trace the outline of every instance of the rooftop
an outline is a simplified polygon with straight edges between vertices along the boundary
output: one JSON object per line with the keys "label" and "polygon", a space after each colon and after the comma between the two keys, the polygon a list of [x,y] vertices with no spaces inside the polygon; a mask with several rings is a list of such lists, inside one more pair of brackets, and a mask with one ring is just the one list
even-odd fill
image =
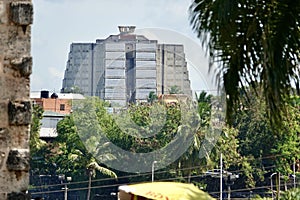
{"label": "rooftop", "polygon": [[[55,93],[58,95],[58,99],[83,99],[85,98],[82,94],[74,93]],[[31,92],[30,94],[30,98],[35,99],[37,99],[41,97],[41,92],[39,91],[37,92]]]}

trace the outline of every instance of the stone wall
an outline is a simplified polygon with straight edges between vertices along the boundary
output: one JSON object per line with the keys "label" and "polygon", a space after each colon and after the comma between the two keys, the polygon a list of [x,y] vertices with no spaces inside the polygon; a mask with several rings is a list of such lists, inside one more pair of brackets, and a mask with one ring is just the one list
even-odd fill
{"label": "stone wall", "polygon": [[32,66],[32,58],[30,55],[30,51],[31,44],[30,40],[31,30],[31,25],[33,21],[33,8],[31,0],[24,0],[20,1],[14,0],[0,0],[0,199],[31,199],[26,193],[28,188],[29,176],[29,129],[31,118],[31,105],[29,97],[30,89],[30,77]]}

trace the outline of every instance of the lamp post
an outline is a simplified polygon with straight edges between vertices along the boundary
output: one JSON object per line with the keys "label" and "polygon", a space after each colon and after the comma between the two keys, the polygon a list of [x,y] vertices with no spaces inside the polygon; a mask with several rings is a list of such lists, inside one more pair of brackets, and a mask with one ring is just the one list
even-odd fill
{"label": "lamp post", "polygon": [[64,189],[64,200],[67,200],[68,199],[67,195],[68,197],[68,190],[67,183],[71,181],[72,181],[72,177],[64,177],[66,176],[62,174],[58,176],[58,177],[61,182],[62,185],[65,180],[64,188],[61,189]]}
{"label": "lamp post", "polygon": [[65,182],[64,189],[64,200],[67,200],[67,194],[68,196],[67,192],[68,192],[67,182]]}
{"label": "lamp post", "polygon": [[152,164],[152,182],[154,182],[154,166],[157,162],[158,161],[153,161]]}
{"label": "lamp post", "polygon": [[273,186],[272,177],[278,173],[272,173],[270,177],[271,181],[270,179],[271,187],[272,200],[273,198],[274,200],[273,191]]}
{"label": "lamp post", "polygon": [[278,172],[277,177],[278,177],[278,181],[277,194],[277,198],[275,199],[279,200],[280,198],[280,187],[281,189],[280,185],[281,187],[280,183],[281,184],[280,180],[281,182],[280,177],[280,172]]}
{"label": "lamp post", "polygon": [[222,173],[223,169],[223,165],[222,156],[222,152],[220,155],[220,200],[224,199],[223,198],[222,193],[223,187],[222,183],[223,179],[223,171]]}
{"label": "lamp post", "polygon": [[296,172],[296,168],[295,165],[296,167],[296,163],[294,160],[293,165],[293,185],[295,189],[296,187],[296,173],[295,170]]}
{"label": "lamp post", "polygon": [[237,174],[231,174],[226,177],[225,178],[228,189],[228,198],[226,199],[230,200],[231,198],[231,190],[230,186],[233,185],[234,185],[234,181],[236,181],[239,177],[239,175]]}
{"label": "lamp post", "polygon": [[92,168],[88,168],[88,174],[89,178],[88,185],[88,189],[87,200],[90,200],[91,186],[91,181],[93,174],[93,169]]}
{"label": "lamp post", "polygon": [[68,177],[66,178],[65,189],[65,200],[67,200],[67,193],[69,188],[67,187],[67,183],[71,181],[72,181],[72,177]]}

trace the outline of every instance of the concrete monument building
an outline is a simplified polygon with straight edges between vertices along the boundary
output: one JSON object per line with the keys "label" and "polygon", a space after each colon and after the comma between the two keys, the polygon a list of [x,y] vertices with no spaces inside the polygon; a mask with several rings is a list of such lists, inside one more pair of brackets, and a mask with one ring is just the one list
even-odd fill
{"label": "concrete monument building", "polygon": [[123,106],[131,102],[146,101],[150,92],[155,92],[157,95],[162,94],[167,94],[169,90],[172,86],[177,86],[183,94],[192,95],[185,57],[183,45],[167,44],[158,44],[158,40],[151,40],[142,35],[134,34],[135,26],[119,26],[119,35],[111,35],[105,39],[97,39],[95,43],[71,43],[69,55],[62,86],[62,92],[67,92],[71,91],[75,88],[80,90],[84,95],[93,96],[98,96],[103,99],[117,105]]}

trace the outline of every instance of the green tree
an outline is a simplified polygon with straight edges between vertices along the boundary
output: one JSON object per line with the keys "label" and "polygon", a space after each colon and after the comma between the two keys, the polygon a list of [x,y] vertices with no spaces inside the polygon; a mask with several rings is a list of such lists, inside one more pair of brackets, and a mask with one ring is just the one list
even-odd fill
{"label": "green tree", "polygon": [[296,189],[291,189],[287,191],[282,194],[280,199],[285,200],[300,200],[300,188],[294,188]]}
{"label": "green tree", "polygon": [[84,93],[80,87],[76,85],[74,85],[74,86],[66,88],[65,87],[62,91],[62,93],[73,93],[84,94]]}
{"label": "green tree", "polygon": [[[86,177],[88,176],[88,190],[87,195],[89,199],[91,192],[91,181],[93,177],[100,177],[103,175],[111,177],[117,178],[116,173],[106,167],[99,162],[99,160],[96,160],[92,152],[88,151],[86,144],[84,144],[79,136],[78,131],[78,127],[75,125],[73,113],[72,115],[67,116],[62,120],[58,122],[57,129],[58,135],[55,139],[52,148],[50,159],[52,163],[55,163],[56,167],[56,173],[60,174],[64,174],[73,177],[73,181],[86,181]],[[84,193],[81,193],[81,198],[86,198]],[[97,176],[98,172],[100,172],[100,176]],[[82,116],[83,120],[86,117]],[[89,114],[87,113],[81,113],[84,114]]]}
{"label": "green tree", "polygon": [[30,133],[30,142],[31,156],[33,157],[37,155],[40,150],[45,144],[46,143],[42,141],[39,136],[40,136],[41,121],[43,117],[43,110],[41,106],[34,104],[33,106],[32,113],[32,117]]}
{"label": "green tree", "polygon": [[212,95],[207,95],[207,92],[203,91],[198,95],[196,92],[195,94],[198,105],[198,113],[200,117],[201,121],[200,122],[200,127],[208,126],[211,119],[211,108],[212,104],[211,99],[212,99]]}
{"label": "green tree", "polygon": [[300,118],[300,114],[299,105],[300,107],[299,101],[300,97],[295,97],[288,100],[287,109],[287,115],[283,117],[283,125],[279,133],[275,135],[276,145],[272,148],[271,152],[277,156],[276,163],[276,170],[282,174],[288,176],[292,173],[291,166],[295,161],[300,159],[300,123],[299,125]]}
{"label": "green tree", "polygon": [[58,135],[54,142],[54,146],[57,150],[53,155],[53,161],[59,166],[58,173],[66,174],[71,173],[74,175],[79,175],[83,173],[88,167],[94,171],[98,171],[101,173],[111,177],[117,177],[115,173],[104,166],[100,166],[96,160],[90,152],[89,153],[79,136],[77,132],[77,129],[74,123],[73,116],[67,116],[62,120],[58,123],[57,128]]}
{"label": "green tree", "polygon": [[207,47],[210,58],[210,64],[216,64],[218,69],[217,75],[220,79],[220,84],[224,84],[224,88],[227,95],[227,122],[232,123],[232,116],[233,110],[238,108],[240,102],[239,87],[247,94],[245,87],[251,87],[255,89],[261,86],[266,104],[266,111],[270,120],[280,125],[282,115],[286,114],[284,99],[289,96],[293,85],[295,85],[299,94],[300,71],[299,66],[300,54],[299,50],[300,46],[300,36],[299,32],[300,16],[300,5],[298,1],[288,0],[245,1],[241,0],[235,1],[231,0],[227,1],[217,0],[193,0],[190,9],[191,22],[193,30],[195,31],[202,42],[203,46]]}
{"label": "green tree", "polygon": [[265,181],[263,174],[278,172],[287,176],[291,173],[291,166],[295,160],[299,159],[300,152],[299,151],[300,147],[299,132],[300,134],[299,123],[299,105],[297,97],[292,97],[292,99],[287,100],[287,105],[286,106],[288,114],[282,117],[282,128],[276,130],[276,131],[271,128],[271,124],[268,119],[267,115],[264,111],[266,106],[264,101],[254,95],[249,95],[248,99],[242,98],[242,104],[236,112],[235,111],[233,125],[238,131],[237,137],[239,141],[239,145],[238,150],[242,156],[249,158],[250,166],[254,169],[260,169],[262,170],[252,172],[255,182],[259,185],[269,184],[267,178]]}
{"label": "green tree", "polygon": [[148,103],[152,103],[156,101],[157,101],[158,98],[154,91],[151,91],[149,94],[147,99]]}
{"label": "green tree", "polygon": [[[109,155],[109,150],[105,147],[111,143],[116,145],[124,150],[135,153],[147,153],[164,147],[169,144],[176,135],[176,134],[180,134],[184,135],[188,130],[192,130],[193,126],[197,127],[196,113],[184,113],[184,118],[182,115],[182,110],[185,105],[173,104],[162,104],[158,102],[151,104],[132,104],[125,110],[120,110],[112,115],[107,113],[101,100],[97,99],[86,99],[77,105],[73,112],[74,116],[77,111],[77,127],[81,129],[81,136],[85,143],[90,147],[91,151],[96,150],[93,154],[100,155],[101,159],[108,159],[109,161],[118,162],[117,157],[121,157],[125,159],[123,155],[119,155],[119,152],[114,152]],[[104,136],[110,141],[103,144],[98,142]],[[93,127],[89,125],[97,123],[100,125],[101,129],[96,126]],[[177,170],[180,162],[178,162],[173,165]],[[164,176],[165,178],[169,176],[174,177],[171,172]],[[187,166],[182,159],[181,166]],[[127,162],[121,164],[126,168]],[[87,114],[79,114],[83,112],[89,113]],[[181,143],[176,144],[181,147]],[[173,148],[178,148],[175,144]],[[193,154],[198,154],[196,150]],[[139,181],[144,181],[146,180],[139,179]],[[92,110],[97,112],[93,114]],[[94,120],[95,123],[89,123]],[[183,127],[182,123],[187,126]],[[102,153],[107,152],[104,156]],[[160,160],[160,164],[164,161]],[[131,164],[129,160],[127,164]],[[166,169],[173,169],[171,167]],[[141,135],[145,137],[140,137]]]}
{"label": "green tree", "polygon": [[[251,91],[247,98],[243,97],[241,99],[241,105],[233,115],[235,119],[233,122],[233,126],[239,131],[238,138],[240,142],[239,149],[242,155],[247,155],[252,156],[258,160],[261,164],[261,166],[268,167],[273,165],[273,159],[265,159],[263,160],[259,157],[269,157],[273,154],[269,151],[277,144],[273,141],[275,140],[275,136],[273,131],[269,120],[268,119],[266,111],[265,113],[266,106],[264,102],[260,96],[260,98],[253,95],[254,91]],[[243,93],[240,94],[243,95]]]}
{"label": "green tree", "polygon": [[47,161],[48,146],[49,146],[46,142],[41,139],[40,138],[41,121],[43,117],[43,112],[44,112],[41,106],[37,105],[33,105],[32,112],[32,117],[30,133],[30,138],[29,142],[30,146],[30,152],[31,160],[30,158],[31,176],[31,183],[29,184],[35,184],[38,182],[36,178],[36,175],[46,174],[50,173],[51,169],[48,168],[49,164]]}
{"label": "green tree", "polygon": [[173,86],[171,86],[169,90],[168,89],[169,94],[182,94],[182,92],[179,87],[180,86],[175,85]]}

